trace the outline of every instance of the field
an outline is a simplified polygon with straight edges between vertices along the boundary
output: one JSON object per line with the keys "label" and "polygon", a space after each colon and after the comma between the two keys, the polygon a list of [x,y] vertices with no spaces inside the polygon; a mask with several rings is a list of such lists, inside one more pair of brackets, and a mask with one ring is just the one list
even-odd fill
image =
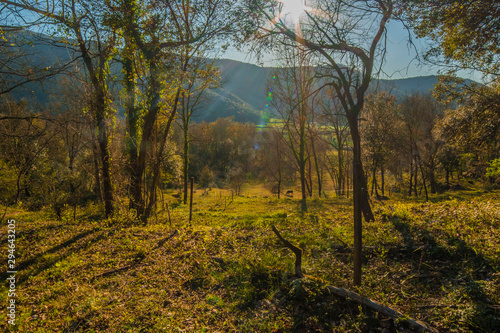
{"label": "field", "polygon": [[[199,189],[195,195],[192,226],[188,225],[189,207],[179,203],[167,192],[163,202],[169,202],[170,223],[165,205],[146,227],[139,225],[125,208],[115,219],[105,220],[101,211],[93,205],[78,210],[75,221],[69,208],[58,221],[52,211],[30,212],[9,208],[5,219],[16,219],[16,263],[17,267],[16,296],[16,326],[7,324],[6,301],[2,307],[0,330],[16,332],[367,332],[412,331],[402,322],[393,320],[331,294],[325,286],[336,286],[354,291],[444,332],[500,332],[500,193],[475,190],[448,193],[433,197],[431,201],[394,199],[372,202],[377,221],[364,224],[363,234],[364,250],[363,283],[359,289],[352,286],[352,213],[350,199],[333,197],[308,199],[308,213],[300,213],[298,199],[272,197],[263,189],[256,185],[244,187],[240,197],[232,197],[228,191],[214,189],[206,194]],[[299,280],[292,277],[294,254],[283,246],[271,230],[274,224],[284,237],[304,250],[303,268],[306,278]],[[7,228],[2,228],[1,242],[3,251],[7,251]],[[8,288],[5,282],[0,289],[1,300],[8,299]]]}

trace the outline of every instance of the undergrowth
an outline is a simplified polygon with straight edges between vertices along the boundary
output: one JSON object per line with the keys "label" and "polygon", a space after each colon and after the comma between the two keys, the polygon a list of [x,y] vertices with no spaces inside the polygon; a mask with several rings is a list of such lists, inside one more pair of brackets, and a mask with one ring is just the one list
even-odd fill
{"label": "undergrowth", "polygon": [[[221,190],[214,190],[208,195],[196,194],[192,227],[187,224],[188,206],[169,203],[170,221],[165,207],[160,203],[159,211],[146,226],[138,224],[133,215],[124,210],[113,219],[105,220],[95,205],[79,210],[76,221],[69,211],[58,222],[49,210],[33,213],[9,208],[6,217],[16,219],[17,296],[16,327],[7,324],[5,305],[0,315],[0,330],[22,332],[247,332],[380,332],[411,331],[408,327],[329,293],[326,285],[350,289],[446,332],[500,332],[500,196],[494,192],[462,200],[459,195],[428,203],[405,200],[373,201],[376,222],[364,223],[364,251],[363,284],[359,289],[352,286],[352,213],[349,199],[332,197],[309,200],[308,213],[301,213],[299,200],[293,199],[264,198],[256,189],[250,196],[233,197]],[[292,276],[294,257],[278,240],[269,228],[274,224],[286,238],[304,250],[303,271],[307,277],[299,281]],[[0,299],[7,300],[7,284],[3,283],[0,290]],[[7,233],[1,233],[2,248],[6,249]]]}

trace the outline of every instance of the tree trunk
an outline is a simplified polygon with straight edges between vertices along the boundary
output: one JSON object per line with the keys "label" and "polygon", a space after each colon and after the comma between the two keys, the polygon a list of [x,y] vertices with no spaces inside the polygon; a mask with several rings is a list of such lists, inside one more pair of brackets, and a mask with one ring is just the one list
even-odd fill
{"label": "tree trunk", "polygon": [[418,197],[418,193],[417,189],[418,183],[418,165],[416,155],[414,159],[415,159],[414,166],[415,164],[414,179],[414,191],[415,197]]}
{"label": "tree trunk", "polygon": [[299,168],[301,187],[301,210],[306,213],[307,209],[306,200],[307,196],[306,191],[306,176],[305,172],[306,170],[305,159],[304,157],[305,153],[303,135],[301,135],[301,140],[299,150]]}
{"label": "tree trunk", "polygon": [[410,188],[408,190],[408,196],[412,197],[411,196],[411,192],[413,189],[413,152],[410,148]]}
{"label": "tree trunk", "polygon": [[102,169],[103,194],[104,200],[106,217],[112,217],[114,212],[113,199],[113,190],[111,178],[111,164],[109,150],[109,141],[105,120],[105,103],[104,96],[102,93],[97,96],[97,120],[98,138]]}
{"label": "tree trunk", "polygon": [[129,209],[138,210],[136,199],[140,195],[140,185],[139,188],[141,174],[137,174],[137,153],[138,133],[137,128],[139,115],[136,107],[135,76],[133,64],[133,56],[129,48],[131,47],[130,39],[126,38],[125,40],[126,44],[123,61],[124,79],[124,83],[126,95],[125,100],[125,111],[127,118],[127,124],[129,135],[127,142],[127,151],[129,158],[130,180]]}
{"label": "tree trunk", "polygon": [[430,189],[432,194],[438,193],[437,192],[437,188],[435,180],[434,172],[432,171],[430,171],[429,176]]}
{"label": "tree trunk", "polygon": [[289,242],[288,240],[284,239],[274,225],[271,226],[272,230],[284,245],[294,252],[295,256],[296,256],[295,267],[295,275],[300,278],[304,278],[304,276],[301,270],[302,256],[302,254],[303,250]]}
{"label": "tree trunk", "polygon": [[189,157],[189,153],[188,128],[188,124],[184,122],[183,127],[184,140],[183,151],[183,171],[184,199],[184,204],[187,204],[188,192],[188,179]]}
{"label": "tree trunk", "polygon": [[372,190],[373,191],[374,189],[376,197],[379,198],[378,188],[376,173],[376,167],[374,167],[373,172]]}
{"label": "tree trunk", "polygon": [[384,191],[385,185],[385,170],[383,164],[381,167],[381,188],[382,196],[385,196],[385,189]]}
{"label": "tree trunk", "polygon": [[350,131],[353,144],[353,208],[354,230],[354,254],[353,258],[354,264],[354,285],[361,286],[362,270],[362,203],[364,179],[361,157],[361,141],[358,129],[358,120],[357,115],[350,115],[349,120]]}
{"label": "tree trunk", "polygon": [[315,145],[314,136],[311,136],[311,143],[312,151],[315,165],[316,175],[317,173],[318,191],[318,196],[321,197],[322,191],[322,177],[320,171],[318,160],[316,152]]}
{"label": "tree trunk", "polygon": [[101,188],[100,174],[99,169],[99,165],[98,160],[96,155],[94,155],[94,175],[95,181],[94,192],[96,193],[99,202],[103,202],[103,198]]}
{"label": "tree trunk", "polygon": [[161,85],[158,79],[159,75],[159,70],[154,56],[150,53],[148,60],[150,72],[147,95],[148,99],[148,111],[144,118],[141,141],[137,161],[135,168],[136,177],[135,190],[136,190],[134,199],[137,207],[137,211],[142,220],[147,219],[145,215],[145,200],[143,194],[144,182],[143,177],[146,167],[146,159],[148,151],[152,145],[151,143],[154,127],[160,107],[159,108],[160,96],[160,89]]}
{"label": "tree trunk", "polygon": [[311,197],[312,199],[313,191],[312,173],[312,165],[311,158],[309,158],[308,161],[308,171],[307,173],[309,182],[308,180],[307,185],[308,185],[307,187],[309,195],[309,197]]}
{"label": "tree trunk", "polygon": [[[149,190],[151,194],[154,188],[158,181],[161,169],[162,158],[168,136],[172,121],[177,113],[178,102],[180,93],[180,88],[178,88],[172,109],[171,114],[170,114],[162,136],[160,140],[160,146],[158,150],[157,158],[153,165],[153,177],[152,186]],[[141,219],[144,224],[146,224],[148,219],[151,214],[155,202],[154,198],[150,195],[151,199],[146,207]]]}
{"label": "tree trunk", "polygon": [[[345,193],[345,184],[343,184],[344,177],[344,175],[340,172],[342,172],[339,168],[339,173],[337,179],[338,182],[337,195],[340,196]],[[343,185],[344,185],[344,187],[342,186]]]}
{"label": "tree trunk", "polygon": [[[367,182],[363,172],[361,171],[361,179],[360,179],[362,183],[361,190],[362,194],[361,195],[361,206],[364,219],[368,222],[370,221],[374,221],[375,220],[370,204],[369,199]],[[362,170],[362,164],[361,166],[361,170]]]}
{"label": "tree trunk", "polygon": [[345,177],[345,185],[346,197],[349,198],[350,185],[349,178],[350,171],[348,166],[346,164]]}
{"label": "tree trunk", "polygon": [[341,143],[340,135],[337,135],[337,139],[338,149],[337,153],[338,161],[338,184],[339,188],[338,189],[338,193],[337,193],[339,196],[345,193],[345,189],[343,163],[343,143]]}
{"label": "tree trunk", "polygon": [[426,181],[424,174],[424,172],[421,161],[420,156],[419,154],[418,157],[418,165],[419,163],[422,179],[422,180],[425,192],[426,200],[427,201],[429,201],[428,192],[427,188]]}
{"label": "tree trunk", "polygon": [[18,204],[21,191],[21,180],[23,173],[21,170],[17,175],[16,188],[16,193],[14,197],[14,204]]}
{"label": "tree trunk", "polygon": [[434,158],[431,158],[431,161],[428,169],[429,179],[430,189],[432,194],[438,193],[437,192],[437,188],[436,184],[434,171],[435,165]]}
{"label": "tree trunk", "polygon": [[192,213],[193,201],[193,197],[194,177],[191,177],[190,182],[190,196],[189,213],[189,226],[191,226],[192,220]]}
{"label": "tree trunk", "polygon": [[371,194],[369,195],[373,196],[375,190],[376,182],[376,169],[375,166],[372,170],[372,183]]}
{"label": "tree trunk", "polygon": [[105,121],[107,108],[106,97],[107,93],[105,63],[106,65],[107,58],[104,54],[100,54],[99,58],[99,67],[95,67],[87,46],[83,39],[79,25],[75,25],[74,30],[77,39],[84,63],[88,71],[95,94],[93,106],[98,135],[97,139],[101,161],[102,173],[103,196],[105,207],[105,213],[107,217],[112,216],[114,211],[113,202],[113,189],[111,179],[111,164],[109,150],[109,139]]}
{"label": "tree trunk", "polygon": [[304,213],[305,212],[307,211],[306,198],[307,198],[306,191],[306,186],[305,171],[305,167],[306,166],[302,165],[301,164],[299,173],[300,171],[301,190],[301,209]]}
{"label": "tree trunk", "polygon": [[417,320],[412,319],[405,315],[393,309],[383,305],[368,298],[360,295],[354,292],[345,289],[332,286],[326,287],[335,295],[348,299],[368,307],[377,312],[381,313],[394,319],[395,320],[408,324],[413,327],[415,331],[422,332],[427,332],[438,333],[439,331],[431,327],[425,323]]}

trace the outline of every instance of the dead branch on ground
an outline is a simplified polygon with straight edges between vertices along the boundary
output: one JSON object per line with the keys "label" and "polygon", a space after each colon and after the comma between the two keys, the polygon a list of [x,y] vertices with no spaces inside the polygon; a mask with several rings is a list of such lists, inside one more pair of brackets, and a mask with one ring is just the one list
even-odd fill
{"label": "dead branch on ground", "polygon": [[[430,332],[437,333],[437,330],[422,322],[408,317],[395,310],[354,292],[346,289],[332,286],[327,286],[328,290],[333,294],[344,299],[348,299],[365,306],[384,315],[408,324],[420,332]],[[281,236],[279,232],[273,224],[272,226],[272,230],[284,245],[293,251],[296,257],[295,268],[295,275],[300,278],[305,278],[301,271],[301,267],[302,249],[292,244]]]}

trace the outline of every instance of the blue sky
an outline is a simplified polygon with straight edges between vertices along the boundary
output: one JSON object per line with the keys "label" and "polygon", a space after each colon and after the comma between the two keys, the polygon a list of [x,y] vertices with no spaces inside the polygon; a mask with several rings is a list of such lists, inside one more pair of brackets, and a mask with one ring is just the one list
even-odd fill
{"label": "blue sky", "polygon": [[[387,26],[388,38],[387,52],[385,61],[381,78],[397,79],[421,76],[435,75],[441,72],[445,72],[444,68],[424,63],[417,59],[417,52],[422,56],[431,45],[431,41],[427,39],[418,39],[413,36],[413,40],[414,46],[408,46],[408,32],[399,21],[391,20]],[[247,51],[237,51],[234,47],[230,47],[225,54],[222,55],[222,58],[232,59],[244,62],[256,64],[256,60],[254,56]],[[459,76],[481,82],[481,73],[461,71]],[[278,62],[270,55],[263,58],[264,66],[269,66],[271,67],[278,66]]]}

